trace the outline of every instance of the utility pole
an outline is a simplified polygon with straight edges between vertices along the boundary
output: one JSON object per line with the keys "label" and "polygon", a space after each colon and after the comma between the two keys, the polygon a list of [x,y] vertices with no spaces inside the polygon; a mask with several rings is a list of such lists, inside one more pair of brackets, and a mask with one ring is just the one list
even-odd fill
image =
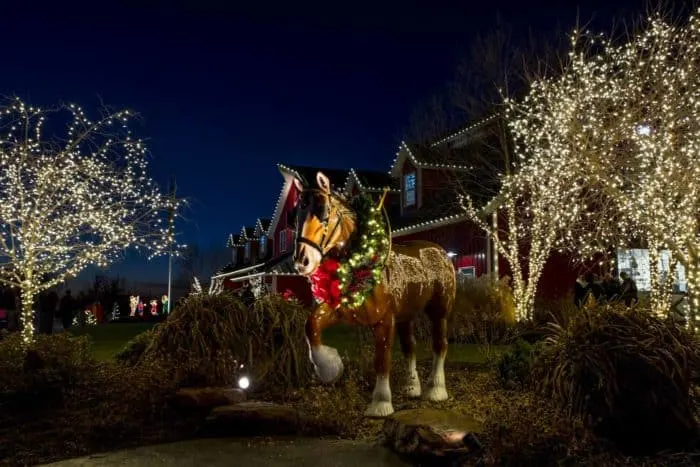
{"label": "utility pole", "polygon": [[170,314],[172,299],[171,293],[172,277],[172,260],[173,254],[174,232],[175,211],[176,203],[176,192],[177,188],[175,178],[176,177],[172,176],[169,189],[170,195],[169,218],[169,233],[170,243],[169,248],[168,271],[167,309],[166,315]]}

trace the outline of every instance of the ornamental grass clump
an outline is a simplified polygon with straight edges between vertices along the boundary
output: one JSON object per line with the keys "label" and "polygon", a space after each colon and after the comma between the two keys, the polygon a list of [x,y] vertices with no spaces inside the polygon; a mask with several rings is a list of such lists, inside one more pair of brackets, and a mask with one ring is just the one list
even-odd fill
{"label": "ornamental grass clump", "polygon": [[581,311],[565,329],[553,323],[548,326],[550,333],[534,366],[533,377],[541,394],[553,401],[572,416],[579,416],[597,434],[616,442],[623,450],[653,450],[682,445],[697,436],[697,389],[695,383],[700,373],[700,360],[696,339],[678,324],[654,318],[649,310],[626,310],[621,307],[606,306]]}
{"label": "ornamental grass clump", "polygon": [[260,297],[250,309],[231,293],[224,292],[219,294],[193,294],[182,301],[178,307],[165,322],[159,324],[148,334],[138,336],[130,342],[118,357],[123,363],[137,365],[158,363],[169,368],[176,383],[182,386],[235,386],[240,376],[247,375],[252,384],[249,390],[258,391],[299,387],[307,382],[311,371],[308,361],[308,350],[304,335],[304,329],[307,312],[297,301],[288,301],[277,295]]}

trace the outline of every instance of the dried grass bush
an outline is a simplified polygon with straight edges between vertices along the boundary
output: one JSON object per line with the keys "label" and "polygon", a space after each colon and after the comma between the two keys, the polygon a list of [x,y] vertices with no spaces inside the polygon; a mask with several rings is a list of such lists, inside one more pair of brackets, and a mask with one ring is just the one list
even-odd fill
{"label": "dried grass bush", "polygon": [[696,339],[684,329],[674,323],[654,318],[649,310],[635,309],[629,310],[613,305],[581,310],[565,328],[552,323],[548,327],[550,334],[544,341],[544,346],[534,366],[533,377],[541,394],[572,416],[579,417],[596,433],[618,443],[622,449],[657,449],[682,445],[697,436],[697,388],[694,384],[700,374],[700,358]]}
{"label": "dried grass bush", "polygon": [[199,294],[190,296],[183,300],[168,320],[154,327],[150,335],[140,336],[128,344],[118,358],[123,362],[138,365],[156,363],[169,368],[176,383],[183,386],[225,386],[235,384],[239,375],[244,373],[250,376],[254,385],[251,389],[261,391],[284,390],[306,384],[311,372],[304,332],[307,311],[298,302],[288,301],[276,295],[262,297],[256,301],[253,309],[249,309],[233,294],[225,292],[217,295]]}
{"label": "dried grass bush", "polygon": [[[461,343],[494,344],[502,343],[507,338],[509,330],[515,323],[515,307],[512,291],[509,285],[510,278],[504,277],[495,282],[489,275],[483,275],[476,279],[469,279],[458,283],[455,306],[448,323],[448,338],[450,342]],[[421,313],[416,323],[416,338],[422,340],[429,340],[431,333],[431,324],[425,315]]]}

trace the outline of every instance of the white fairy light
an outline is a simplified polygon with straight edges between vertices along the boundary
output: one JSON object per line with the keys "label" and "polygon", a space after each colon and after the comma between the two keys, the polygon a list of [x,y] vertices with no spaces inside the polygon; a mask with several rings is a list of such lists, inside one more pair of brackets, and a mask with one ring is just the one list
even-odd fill
{"label": "white fairy light", "polygon": [[[122,256],[125,248],[132,247],[151,252],[151,257],[166,253],[174,239],[167,223],[167,212],[178,208],[178,202],[161,192],[147,175],[147,151],[143,141],[134,138],[127,125],[132,116],[127,110],[104,114],[97,120],[90,120],[79,106],[71,105],[52,112],[26,106],[20,99],[15,99],[0,111],[0,127],[3,137],[0,145],[0,283],[21,290],[23,341],[28,344],[33,338],[33,304],[38,294],[76,276],[89,265],[106,266]],[[51,140],[42,138],[42,128],[51,115],[62,118],[62,111],[69,114],[65,137]]]}
{"label": "white fairy light", "polygon": [[[586,232],[573,225],[562,230],[563,245],[578,245],[578,255],[587,259],[627,239],[639,239],[648,244],[651,256],[658,258],[661,251],[668,250],[671,264],[680,264],[685,268],[690,296],[691,326],[696,327],[700,305],[700,148],[700,84],[696,78],[700,73],[700,17],[697,9],[684,24],[669,24],[659,14],[647,19],[645,28],[622,43],[613,43],[603,35],[572,36],[568,65],[559,77],[534,82],[528,95],[518,104],[511,103],[511,129],[519,141],[520,154],[526,152],[543,167],[556,161],[568,161],[569,172],[538,172],[544,181],[565,174],[575,187],[586,187],[572,206],[581,210],[588,228]],[[652,263],[652,303],[657,315],[668,311],[668,284],[663,284],[656,259]],[[533,208],[533,215],[538,216],[541,206]],[[589,198],[593,203],[581,203],[580,198]]]}

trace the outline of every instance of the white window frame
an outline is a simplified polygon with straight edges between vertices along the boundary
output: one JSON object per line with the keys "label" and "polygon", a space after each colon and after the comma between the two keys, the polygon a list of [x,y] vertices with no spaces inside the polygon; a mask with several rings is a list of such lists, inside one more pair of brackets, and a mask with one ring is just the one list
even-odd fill
{"label": "white window frame", "polygon": [[279,249],[280,253],[288,251],[287,250],[287,231],[288,230],[284,229],[279,232],[279,239],[278,237],[279,245]]}
{"label": "white window frame", "polygon": [[[414,172],[407,173],[403,175],[403,182],[404,188],[403,199],[403,207],[413,207],[417,205],[417,171],[412,171]],[[411,190],[413,197],[409,204],[408,191],[406,182],[409,177],[413,177],[413,186]]]}

